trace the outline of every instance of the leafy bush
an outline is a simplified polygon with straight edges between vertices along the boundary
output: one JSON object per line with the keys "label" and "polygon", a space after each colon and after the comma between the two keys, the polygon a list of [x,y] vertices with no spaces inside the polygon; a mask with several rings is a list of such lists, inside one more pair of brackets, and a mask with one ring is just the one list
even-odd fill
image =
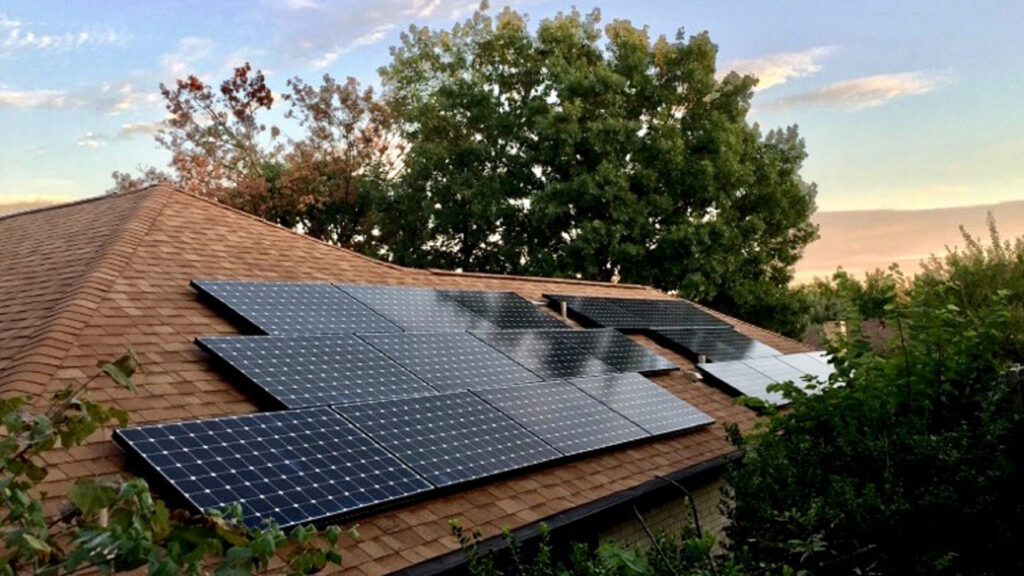
{"label": "leafy bush", "polygon": [[65,450],[84,443],[92,434],[112,423],[124,426],[129,418],[125,412],[89,401],[87,388],[104,374],[124,388],[135,389],[131,377],[138,368],[138,360],[131,351],[114,362],[99,362],[99,372],[79,387],[68,387],[51,396],[49,405],[40,412],[27,397],[0,398],[0,575],[31,574],[54,576],[89,570],[108,574],[145,568],[153,576],[214,573],[220,576],[242,576],[270,569],[275,573],[310,574],[342,561],[336,546],[341,534],[339,527],[328,527],[322,534],[312,527],[296,527],[287,534],[272,522],[252,531],[241,523],[241,507],[237,505],[205,515],[194,515],[182,510],[172,511],[152,496],[144,480],[108,478],[79,480],[70,490],[71,509],[52,519],[45,514],[38,487],[48,473],[39,463],[41,454],[50,450]]}

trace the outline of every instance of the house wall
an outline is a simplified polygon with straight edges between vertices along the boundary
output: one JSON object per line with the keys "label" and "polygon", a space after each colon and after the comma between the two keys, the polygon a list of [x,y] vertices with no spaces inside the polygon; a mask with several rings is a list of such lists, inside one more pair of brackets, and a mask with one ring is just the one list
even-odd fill
{"label": "house wall", "polygon": [[[662,500],[658,503],[637,508],[652,534],[663,532],[670,534],[678,534],[684,527],[693,526],[693,515],[688,498],[680,492],[677,497]],[[722,477],[718,476],[707,483],[690,489],[695,502],[702,530],[715,535],[716,543],[721,544],[725,536],[724,531],[728,521],[722,509],[723,492],[728,486]],[[627,546],[638,546],[644,548],[650,545],[650,539],[644,529],[643,525],[634,513],[619,523],[601,532],[597,539],[601,543],[612,541]]]}

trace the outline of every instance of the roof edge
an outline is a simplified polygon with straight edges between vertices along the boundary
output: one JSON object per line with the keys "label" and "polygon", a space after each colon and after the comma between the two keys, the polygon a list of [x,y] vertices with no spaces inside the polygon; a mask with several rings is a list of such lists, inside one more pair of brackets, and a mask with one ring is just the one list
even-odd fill
{"label": "roof edge", "polygon": [[105,200],[116,197],[123,197],[149,191],[155,188],[175,189],[168,183],[156,183],[132,190],[113,194],[105,193],[80,199],[67,202],[61,202],[13,212],[0,215],[0,221],[6,220],[28,215],[82,205]]}

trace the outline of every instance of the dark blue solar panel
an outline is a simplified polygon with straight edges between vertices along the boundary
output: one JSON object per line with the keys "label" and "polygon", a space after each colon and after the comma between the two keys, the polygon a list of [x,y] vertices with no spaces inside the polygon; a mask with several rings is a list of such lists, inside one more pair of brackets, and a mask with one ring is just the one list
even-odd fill
{"label": "dark blue solar panel", "polygon": [[596,357],[557,337],[558,331],[503,330],[487,332],[472,332],[487,343],[501,351],[545,380],[551,380],[597,374],[612,373],[618,371]]}
{"label": "dark blue solar panel", "polygon": [[481,478],[533,465],[560,457],[558,452],[471,393],[465,391],[436,396],[385,401],[338,407],[334,408],[358,426],[376,441],[438,487]]}
{"label": "dark blue solar panel", "polygon": [[603,362],[621,372],[633,372],[648,373],[668,371],[678,369],[676,365],[630,339],[614,329],[592,329],[590,330],[570,330],[556,333],[555,338],[569,343],[598,358]]}
{"label": "dark blue solar panel", "polygon": [[267,518],[288,526],[316,521],[415,494],[431,488],[430,484],[331,410],[320,408],[123,429],[114,432],[114,439],[131,454],[140,457],[197,509],[221,508],[236,502],[241,503],[245,522],[254,527]]}
{"label": "dark blue solar panel", "polygon": [[555,309],[559,310],[562,303],[566,303],[568,315],[587,326],[594,326],[624,329],[642,329],[647,327],[645,321],[639,318],[633,313],[625,310],[615,304],[614,299],[554,294],[544,294],[544,296]]}
{"label": "dark blue solar panel", "polygon": [[729,324],[688,302],[679,299],[667,300],[633,299],[614,299],[615,304],[624,310],[635,315],[647,328],[658,326],[666,326],[696,328],[729,328]]}
{"label": "dark blue solar panel", "polygon": [[191,285],[202,294],[217,301],[231,312],[264,333],[276,335],[349,333],[356,332],[374,333],[381,332],[399,332],[397,327],[330,284],[320,283],[252,282],[232,281],[193,280]]}
{"label": "dark blue solar panel", "polygon": [[494,326],[501,329],[563,329],[567,327],[564,323],[541,310],[539,307],[511,292],[455,291],[442,289],[441,294],[490,322]]}
{"label": "dark blue solar panel", "polygon": [[652,336],[695,360],[702,354],[707,360],[717,362],[774,356],[782,353],[731,328],[693,328],[660,327],[652,329]]}
{"label": "dark blue solar panel", "polygon": [[474,390],[477,395],[539,437],[564,455],[570,455],[599,449],[647,437],[648,433],[633,423],[566,381],[538,383],[512,387]]}
{"label": "dark blue solar panel", "polygon": [[415,332],[430,332],[459,331],[473,329],[491,329],[496,328],[484,319],[442,295],[434,289],[387,286],[352,285],[339,285],[338,287],[406,331]]}
{"label": "dark blue solar panel", "polygon": [[677,397],[657,384],[638,374],[627,373],[576,379],[569,381],[574,385],[638,425],[651,434],[656,435],[687,430],[712,424],[715,420],[690,404]]}
{"label": "dark blue solar panel", "polygon": [[196,343],[218,357],[286,408],[295,408],[348,403],[399,397],[436,394],[437,390],[414,376],[398,364],[353,335],[322,335],[318,336],[199,338]]}
{"label": "dark blue solar panel", "polygon": [[463,390],[476,387],[505,386],[538,381],[539,377],[512,360],[507,356],[466,332],[444,333],[408,333],[360,336],[367,342],[442,392]]}

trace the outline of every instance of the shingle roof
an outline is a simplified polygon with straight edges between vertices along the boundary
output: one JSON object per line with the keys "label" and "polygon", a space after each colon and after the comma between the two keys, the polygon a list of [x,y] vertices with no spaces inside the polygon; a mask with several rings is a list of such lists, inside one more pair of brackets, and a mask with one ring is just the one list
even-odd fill
{"label": "shingle roof", "polygon": [[[0,217],[0,389],[2,393],[28,393],[42,397],[70,384],[84,382],[95,370],[96,360],[116,357],[130,344],[142,360],[143,372],[135,378],[140,390],[134,394],[99,381],[91,397],[129,410],[133,425],[255,412],[256,405],[211,365],[192,341],[198,336],[237,334],[235,327],[199,301],[188,283],[193,278],[312,281],[409,285],[485,290],[510,290],[535,300],[547,291],[622,297],[665,298],[669,296],[648,287],[410,269],[384,263],[309,238],[231,209],[161,185],[136,192]],[[521,526],[733,451],[719,424],[712,427],[579,459],[567,464],[535,470],[360,519],[360,540],[345,547],[345,570],[354,574],[383,574],[456,549],[446,521],[459,516],[466,525],[481,527],[486,535]],[[49,494],[63,495],[77,478],[124,473],[124,459],[107,430],[71,451],[53,451],[44,456],[50,472],[42,488]],[[686,370],[654,378],[658,383],[721,422],[751,423],[755,415],[720,391],[690,379]],[[787,353],[806,350],[800,343],[726,317],[743,332]],[[642,337],[634,337],[682,366],[689,362]],[[53,510],[60,502],[55,495],[46,505]]]}

